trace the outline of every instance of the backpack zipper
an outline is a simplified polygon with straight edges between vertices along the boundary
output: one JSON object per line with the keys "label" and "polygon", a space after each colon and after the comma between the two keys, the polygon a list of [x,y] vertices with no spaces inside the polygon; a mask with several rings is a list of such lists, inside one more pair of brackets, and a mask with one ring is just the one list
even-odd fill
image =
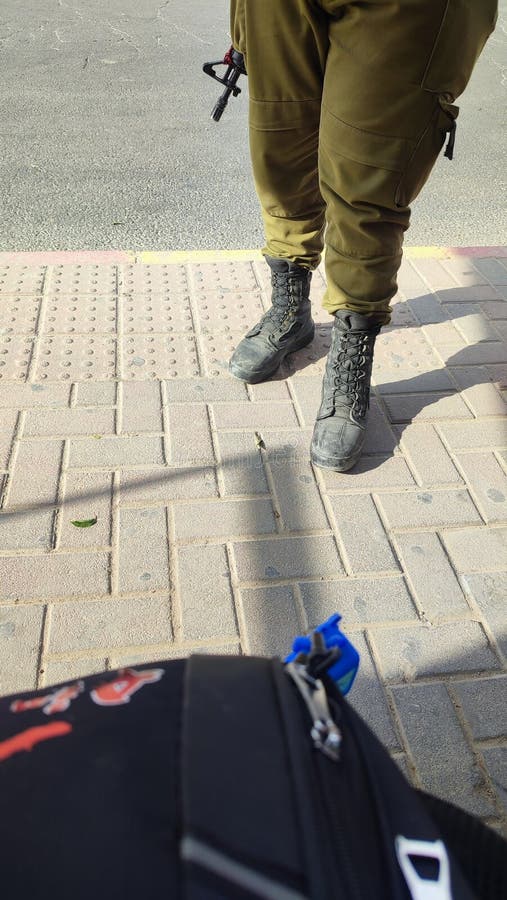
{"label": "backpack zipper", "polygon": [[340,748],[342,740],[342,736],[340,731],[333,719],[330,711],[325,687],[321,681],[310,676],[305,667],[295,663],[290,663],[285,666],[287,672],[296,685],[304,701],[312,720],[311,735],[315,747],[336,763],[340,757]]}
{"label": "backpack zipper", "polygon": [[[326,840],[327,852],[331,866],[335,873],[335,884],[340,886],[340,893],[332,896],[347,898],[345,900],[364,900],[356,875],[350,862],[350,854],[344,835],[346,831],[346,821],[338,821],[335,804],[331,802],[329,784],[324,767],[331,764],[340,764],[340,750],[342,742],[342,732],[334,720],[329,705],[327,692],[322,681],[311,676],[304,665],[293,663],[285,665],[285,670],[296,686],[306,706],[312,721],[310,732],[315,750],[328,760],[314,754],[317,781],[320,789],[318,801],[323,813],[322,839]],[[343,770],[340,766],[340,776],[345,776]]]}

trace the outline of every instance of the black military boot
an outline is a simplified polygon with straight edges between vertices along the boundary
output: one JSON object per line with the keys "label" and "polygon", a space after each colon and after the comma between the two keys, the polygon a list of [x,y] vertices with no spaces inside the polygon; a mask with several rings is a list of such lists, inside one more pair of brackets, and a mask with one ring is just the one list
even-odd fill
{"label": "black military boot", "polygon": [[254,384],[269,379],[276,371],[285,357],[289,354],[307,345],[313,340],[315,328],[311,315],[311,307],[309,297],[311,278],[312,274],[310,270],[285,260],[265,257],[271,269],[272,293],[272,307],[264,314],[259,322],[250,330],[239,344],[231,357],[229,368],[232,374],[243,381]]}
{"label": "black military boot", "polygon": [[359,459],[364,442],[375,340],[381,327],[374,319],[346,310],[338,310],[335,315],[331,345],[328,355],[323,383],[322,400],[314,429],[311,447],[311,461],[318,466],[340,472],[350,469]]}

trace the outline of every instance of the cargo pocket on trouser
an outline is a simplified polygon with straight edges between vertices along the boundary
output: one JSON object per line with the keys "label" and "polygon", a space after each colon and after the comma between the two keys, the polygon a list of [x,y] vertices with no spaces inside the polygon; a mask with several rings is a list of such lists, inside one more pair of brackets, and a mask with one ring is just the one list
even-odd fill
{"label": "cargo pocket on trouser", "polygon": [[[421,82],[421,87],[428,91],[449,95],[451,100],[456,99],[465,89],[477,60],[487,39],[494,29],[497,18],[498,0],[447,0],[439,30]],[[427,0],[429,8],[431,3]]]}
{"label": "cargo pocket on trouser", "polygon": [[396,291],[396,274],[401,261],[403,234],[409,223],[410,209],[398,209],[395,200],[396,191],[413,150],[414,142],[404,138],[369,132],[343,121],[323,105],[322,112],[319,153],[321,192],[325,200],[327,211],[326,254],[325,260],[328,286],[323,305],[329,312],[344,308],[366,315],[376,315],[383,324],[389,322],[389,302]]}
{"label": "cargo pocket on trouser", "polygon": [[395,203],[398,208],[407,208],[418,195],[426,182],[441,151],[447,138],[448,142],[445,154],[448,158],[452,159],[456,126],[456,119],[459,112],[459,108],[448,103],[441,98],[436,107],[435,111],[422,135],[418,141],[399,180],[395,195]]}

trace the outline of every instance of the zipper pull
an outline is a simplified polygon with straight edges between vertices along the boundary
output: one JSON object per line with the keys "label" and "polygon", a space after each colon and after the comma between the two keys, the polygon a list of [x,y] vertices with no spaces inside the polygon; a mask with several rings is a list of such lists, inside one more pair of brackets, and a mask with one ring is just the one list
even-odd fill
{"label": "zipper pull", "polygon": [[285,665],[285,669],[294,682],[306,705],[312,720],[312,726],[310,732],[315,748],[335,762],[339,760],[342,735],[332,718],[324,685],[319,679],[314,679],[309,676],[304,666],[292,662]]}
{"label": "zipper pull", "polygon": [[[449,858],[444,844],[441,840],[433,841],[413,840],[400,836],[396,836],[395,843],[397,858],[413,900],[452,900]],[[428,859],[438,864],[438,870],[436,878],[420,877],[413,860],[418,859]]]}

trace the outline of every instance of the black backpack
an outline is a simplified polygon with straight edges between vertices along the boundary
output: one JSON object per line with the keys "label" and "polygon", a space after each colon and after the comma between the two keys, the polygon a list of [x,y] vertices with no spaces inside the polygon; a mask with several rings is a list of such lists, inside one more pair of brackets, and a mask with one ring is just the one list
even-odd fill
{"label": "black backpack", "polygon": [[0,886],[3,900],[160,900],[209,900],[266,898],[276,900],[499,900],[507,895],[507,844],[495,833],[457,808],[413,790],[371,731],[341,695],[327,673],[325,653],[316,647],[286,667],[277,659],[201,656],[110,672],[46,690],[0,700]]}

